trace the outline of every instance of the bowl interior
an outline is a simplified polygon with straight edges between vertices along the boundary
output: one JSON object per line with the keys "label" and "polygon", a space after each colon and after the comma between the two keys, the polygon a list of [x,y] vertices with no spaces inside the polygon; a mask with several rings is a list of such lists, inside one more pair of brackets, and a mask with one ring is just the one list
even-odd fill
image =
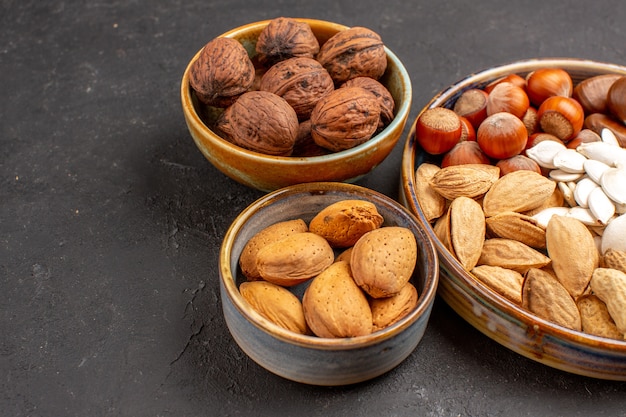
{"label": "bowl interior", "polygon": [[[414,124],[408,135],[403,153],[401,173],[401,197],[404,203],[419,219],[425,226],[425,230],[436,246],[440,262],[441,273],[440,294],[456,311],[475,327],[493,339],[517,352],[533,359],[567,371],[612,379],[626,379],[623,373],[626,366],[626,342],[598,337],[565,328],[540,318],[511,302],[467,273],[456,259],[437,237],[431,225],[423,214],[415,193],[415,169],[424,162],[441,163],[441,156],[433,156],[423,151],[415,139]],[[562,68],[569,72],[575,84],[591,76],[609,73],[626,74],[626,67],[605,63],[576,59],[546,59],[521,61],[475,73],[463,79],[436,95],[420,112],[417,117],[426,109],[439,106],[451,108],[462,92],[470,88],[483,87],[492,81],[509,74],[516,73],[523,76],[536,69],[544,67],[555,67]],[[573,362],[581,358],[558,357],[567,353],[560,351],[562,345],[572,349],[589,353],[595,357],[605,357],[605,353],[616,354],[611,360],[617,360],[622,368],[617,375],[608,370],[595,370],[594,365]],[[559,346],[555,351],[543,356],[541,341],[549,338]],[[511,326],[521,328],[529,332],[516,338],[509,333]],[[484,316],[490,315],[495,322]]]}
{"label": "bowl interior", "polygon": [[[220,271],[222,282],[229,297],[239,312],[256,326],[278,338],[291,343],[323,349],[328,348],[336,349],[360,347],[375,343],[392,336],[409,326],[428,310],[434,299],[438,280],[438,262],[434,246],[412,214],[402,206],[388,197],[371,190],[359,186],[342,183],[308,183],[280,189],[261,198],[251,205],[238,216],[226,234],[220,256]],[[418,245],[418,261],[411,279],[419,294],[418,305],[410,314],[390,327],[366,336],[333,339],[297,334],[286,330],[270,322],[254,311],[242,297],[238,290],[238,285],[245,280],[238,266],[239,257],[246,243],[252,236],[265,227],[280,221],[300,218],[308,223],[314,215],[329,204],[343,199],[363,199],[374,203],[385,220],[384,226],[396,225],[409,228],[415,235]],[[301,296],[308,283],[303,283],[291,289],[296,295]]]}

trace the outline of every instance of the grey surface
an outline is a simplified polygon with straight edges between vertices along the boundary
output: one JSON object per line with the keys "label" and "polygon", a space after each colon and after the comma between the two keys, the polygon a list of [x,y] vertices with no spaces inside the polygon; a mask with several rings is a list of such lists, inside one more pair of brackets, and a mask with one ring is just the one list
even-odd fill
{"label": "grey surface", "polygon": [[[373,28],[404,62],[413,80],[414,97],[411,120],[436,92],[471,72],[530,57],[576,57],[626,64],[626,8],[623,1],[543,2],[309,1],[70,1],[0,1],[0,304],[0,416],[258,416],[281,415],[318,416],[626,416],[626,384],[591,379],[554,370],[517,355],[478,333],[439,300],[422,343],[402,365],[380,378],[350,387],[322,388],[297,384],[270,374],[248,359],[232,340],[223,320],[218,293],[217,258],[221,238],[236,214],[261,195],[226,178],[204,160],[185,129],[178,96],[179,81],[188,60],[205,42],[229,29],[253,21],[280,16],[310,17]],[[385,162],[359,183],[397,198],[401,144]]]}

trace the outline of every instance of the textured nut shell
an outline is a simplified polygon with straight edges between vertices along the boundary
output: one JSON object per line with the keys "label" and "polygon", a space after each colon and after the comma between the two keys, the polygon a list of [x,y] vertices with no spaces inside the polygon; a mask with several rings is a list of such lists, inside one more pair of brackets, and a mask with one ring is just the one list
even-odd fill
{"label": "textured nut shell", "polygon": [[440,240],[444,247],[446,247],[453,254],[453,249],[451,243],[450,217],[450,211],[449,207],[444,213],[435,223],[433,227],[433,230],[438,239]]}
{"label": "textured nut shell", "polygon": [[252,307],[255,310],[264,317],[279,326],[297,333],[304,334],[309,333],[304,314],[301,302],[295,295],[285,288],[265,281],[254,281],[252,282],[245,282],[240,285],[240,292],[243,297]]}
{"label": "textured nut shell", "polygon": [[599,253],[594,241],[593,236],[587,227],[581,222],[575,218],[563,216],[553,216],[548,223],[546,230],[546,245],[548,254],[552,260],[552,266],[558,279],[575,299],[583,293],[588,285],[594,270],[599,264]]}
{"label": "textured nut shell", "polygon": [[256,265],[257,254],[260,249],[269,244],[295,233],[300,233],[308,231],[307,225],[301,218],[292,220],[282,221],[269,226],[256,233],[245,245],[240,256],[239,264],[243,274],[249,280],[259,280],[261,278]]}
{"label": "textured nut shell", "polygon": [[370,299],[370,307],[372,312],[373,324],[373,331],[381,330],[397,322],[410,313],[417,306],[418,296],[417,289],[408,281],[397,294],[389,297]]}
{"label": "textured nut shell", "polygon": [[618,270],[626,274],[626,251],[617,250],[610,248],[603,254],[602,259],[601,266],[606,268],[610,268]]}
{"label": "textured nut shell", "polygon": [[447,199],[452,200],[462,196],[471,198],[480,197],[488,191],[499,178],[500,169],[496,166],[485,164],[465,164],[449,166],[441,169],[433,175],[429,183],[432,188]]}
{"label": "textured nut shell", "polygon": [[380,118],[378,128],[381,129],[392,121],[394,117],[394,113],[395,103],[393,97],[387,88],[380,82],[370,77],[357,77],[349,80],[342,84],[339,88],[356,87],[361,87],[373,93],[376,97],[381,109]]}
{"label": "textured nut shell", "polygon": [[262,64],[269,67],[280,61],[293,57],[303,57],[314,58],[319,51],[320,45],[311,28],[307,23],[298,21],[294,19],[286,17],[280,17],[272,19],[259,35],[255,49],[258,55],[259,61]]}
{"label": "textured nut shell", "polygon": [[608,268],[597,268],[593,273],[590,285],[593,292],[596,295],[606,304],[608,310],[618,329],[622,334],[626,334],[626,274],[620,271]]}
{"label": "textured nut shell", "polygon": [[203,48],[198,58],[192,65],[189,76],[190,85],[200,100],[206,104],[219,107],[230,103],[230,99],[235,98],[249,89],[253,84],[255,77],[255,68],[244,47],[236,40],[229,38],[218,37],[207,43]]}
{"label": "textured nut shell", "polygon": [[353,27],[337,33],[321,46],[316,59],[326,68],[337,85],[356,77],[363,76],[378,79],[384,74],[387,66],[387,57],[381,37],[372,30],[361,27]]}
{"label": "textured nut shell", "polygon": [[334,262],[334,252],[326,240],[319,235],[309,232],[293,234],[265,246],[257,252],[257,268],[262,278],[277,285],[292,286],[307,280],[317,275]]}
{"label": "textured nut shell", "polygon": [[551,197],[556,187],[555,182],[533,171],[523,170],[515,171],[503,176],[499,179],[493,185],[485,195],[483,201],[483,208],[486,216],[489,217],[507,211],[524,212],[540,206],[546,200]]}
{"label": "textured nut shell", "polygon": [[356,284],[352,278],[349,265],[345,262],[336,262],[312,280],[304,294],[302,303],[306,320],[313,333],[319,337],[331,338],[360,336],[370,334],[372,330],[372,315],[367,298],[363,292]]}
{"label": "textured nut shell", "polygon": [[415,194],[424,215],[429,222],[442,216],[446,209],[446,199],[430,185],[430,181],[435,173],[442,169],[438,166],[430,163],[423,163],[416,169],[414,186],[415,188]]}
{"label": "textured nut shell", "polygon": [[496,266],[484,265],[480,265],[472,269],[471,272],[477,279],[485,284],[489,287],[514,303],[518,305],[522,305],[522,291],[524,279],[523,275],[516,271]]}
{"label": "textured nut shell", "polygon": [[580,312],[583,332],[594,335],[614,339],[623,339],[624,335],[618,330],[616,325],[610,314],[606,305],[602,300],[595,295],[591,294],[580,297],[576,303]]}
{"label": "textured nut shell", "polygon": [[485,218],[482,208],[479,203],[472,199],[467,197],[458,197],[450,204],[450,235],[453,252],[465,270],[468,271],[475,267],[481,255],[483,244],[485,240]]}
{"label": "textured nut shell", "polygon": [[261,79],[260,90],[271,92],[285,99],[295,111],[301,121],[308,119],[317,102],[324,96],[334,90],[334,84],[332,78],[319,62],[311,58],[297,57],[279,62],[268,69]]}
{"label": "textured nut shell", "polygon": [[335,259],[335,262],[343,261],[349,264],[353,248],[354,247],[351,247],[346,249],[337,255]]}
{"label": "textured nut shell", "polygon": [[529,268],[541,268],[551,263],[551,259],[540,252],[516,240],[500,238],[492,238],[485,241],[482,250],[478,265],[484,265],[499,266],[505,268],[514,270],[523,274],[527,272]]}
{"label": "textured nut shell", "polygon": [[545,228],[541,226],[537,220],[527,215],[511,211],[507,211],[495,215],[486,219],[486,223],[487,233],[489,237],[498,237],[517,240],[533,248],[542,249],[546,247]]}
{"label": "textured nut shell", "polygon": [[353,247],[350,264],[355,282],[367,293],[374,298],[387,297],[398,293],[411,277],[417,261],[417,243],[414,235],[409,229],[397,226],[391,226],[372,230],[361,237]]}
{"label": "textured nut shell", "polygon": [[380,107],[375,96],[365,89],[358,87],[350,87],[337,89],[331,92],[318,101],[311,114],[311,134],[315,142],[320,146],[335,152],[348,149],[363,143],[370,139],[376,131],[380,115]]}
{"label": "textured nut shell", "polygon": [[523,288],[523,307],[537,315],[547,320],[557,324],[571,329],[581,331],[582,327],[580,314],[575,302],[564,287],[554,276],[547,272],[536,268],[531,268],[527,273]]}
{"label": "textured nut shell", "polygon": [[298,132],[299,124],[298,118],[292,107],[282,98],[275,94],[263,91],[251,91],[244,94],[221,114],[217,121],[216,127],[223,138],[243,148],[265,154],[280,156],[288,156],[292,153]]}
{"label": "textured nut shell", "polygon": [[342,248],[353,246],[361,236],[370,231],[379,228],[382,224],[384,220],[373,203],[362,200],[341,200],[326,207],[319,212],[309,223],[309,230],[325,238],[333,248]]}

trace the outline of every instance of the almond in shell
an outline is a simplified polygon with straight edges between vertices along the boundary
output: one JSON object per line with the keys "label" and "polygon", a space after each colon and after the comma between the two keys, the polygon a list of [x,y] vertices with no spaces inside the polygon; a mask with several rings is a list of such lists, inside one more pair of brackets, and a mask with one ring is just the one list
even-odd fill
{"label": "almond in shell", "polygon": [[334,253],[328,242],[322,237],[309,231],[290,235],[282,239],[267,245],[260,249],[257,254],[257,268],[261,277],[270,282],[284,286],[293,286],[316,276],[334,262]]}
{"label": "almond in shell", "polygon": [[357,286],[352,277],[350,267],[346,262],[341,261],[333,264],[313,279],[305,291],[302,302],[304,313],[308,326],[316,336],[328,338],[355,337],[370,334],[372,330],[372,313],[365,293]]}
{"label": "almond in shell", "polygon": [[483,211],[479,203],[472,199],[467,197],[458,197],[450,204],[450,235],[452,248],[455,255],[465,270],[470,271],[477,263],[481,255],[483,244],[485,240],[485,219]]}
{"label": "almond in shell", "polygon": [[257,280],[262,279],[258,271],[256,264],[256,259],[258,251],[263,247],[269,244],[295,233],[300,233],[308,231],[308,225],[301,219],[293,219],[279,222],[269,226],[256,233],[245,245],[240,256],[239,262],[242,272],[248,280]]}
{"label": "almond in shell", "polygon": [[533,248],[542,249],[546,247],[545,228],[541,226],[537,220],[530,216],[521,213],[510,211],[506,211],[495,215],[486,219],[486,228],[488,236],[493,237],[498,237],[517,240]]}
{"label": "almond in shell", "polygon": [[595,295],[591,294],[582,296],[576,302],[580,312],[583,332],[597,336],[621,340],[625,336],[620,332],[611,316],[605,303]]}
{"label": "almond in shell", "polygon": [[373,324],[373,331],[381,330],[397,322],[403,318],[416,308],[418,299],[418,291],[409,281],[397,294],[389,297],[370,299],[370,307],[372,312]]}
{"label": "almond in shell", "polygon": [[484,283],[489,287],[514,303],[518,305],[522,305],[522,291],[524,279],[523,275],[516,271],[496,266],[484,265],[480,265],[472,269],[471,272],[478,280]]}
{"label": "almond in shell", "polygon": [[309,223],[309,230],[325,238],[333,248],[346,248],[354,245],[363,234],[381,226],[384,220],[373,203],[362,200],[341,200],[326,207],[319,212]]}
{"label": "almond in shell", "polygon": [[546,230],[546,245],[548,254],[552,260],[552,267],[560,281],[574,299],[583,294],[588,285],[594,270],[599,264],[599,253],[592,234],[584,224],[575,218],[564,216],[554,216],[549,220]]}
{"label": "almond in shell", "polygon": [[531,210],[541,205],[552,196],[556,187],[555,182],[534,171],[524,170],[518,170],[505,175],[498,179],[484,196],[483,203],[483,208],[486,216],[490,217],[502,212],[509,211],[522,212]]}
{"label": "almond in shell", "polygon": [[557,324],[571,329],[580,331],[582,328],[580,313],[573,299],[563,285],[551,273],[536,268],[532,268],[527,271],[524,283],[522,295],[522,303],[523,307],[540,317]]}
{"label": "almond in shell", "polygon": [[295,295],[285,288],[265,281],[251,281],[242,283],[239,288],[242,296],[252,307],[256,311],[271,322],[288,330],[301,334],[306,334],[310,333],[305,319],[301,302]]}
{"label": "almond in shell", "polygon": [[516,240],[500,238],[492,238],[485,241],[482,250],[478,265],[483,265],[500,266],[500,267],[514,270],[522,274],[526,273],[531,268],[541,268],[550,264],[551,259],[541,252],[526,245]]}
{"label": "almond in shell", "polygon": [[417,244],[415,236],[408,228],[397,226],[390,226],[373,230],[362,236],[353,248],[350,264],[355,282],[370,296],[375,298],[391,296],[399,292],[412,276],[417,260]]}
{"label": "almond in shell", "polygon": [[590,284],[593,293],[599,297],[606,305],[608,310],[618,329],[622,334],[626,334],[626,273],[610,268],[597,268],[593,273]]}
{"label": "almond in shell", "polygon": [[432,179],[433,175],[441,169],[439,166],[429,163],[420,164],[415,173],[415,194],[422,211],[428,222],[430,222],[442,216],[446,209],[446,198],[430,186],[429,181]]}
{"label": "almond in shell", "polygon": [[430,186],[437,192],[449,200],[453,200],[458,197],[462,196],[472,198],[480,197],[486,193],[499,178],[500,169],[494,165],[484,164],[466,164],[462,165],[453,165],[442,168],[433,175],[429,182]]}

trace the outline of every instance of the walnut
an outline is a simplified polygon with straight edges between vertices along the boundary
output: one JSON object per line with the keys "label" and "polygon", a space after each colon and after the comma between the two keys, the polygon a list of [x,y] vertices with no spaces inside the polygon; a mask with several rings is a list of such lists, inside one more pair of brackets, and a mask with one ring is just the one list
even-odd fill
{"label": "walnut", "polygon": [[284,98],[294,109],[300,120],[308,119],[314,107],[321,97],[334,90],[334,83],[326,69],[318,62],[312,58],[294,57],[277,63],[270,68],[261,79],[260,90],[272,92]]}
{"label": "walnut", "polygon": [[378,126],[378,130],[380,130],[387,126],[394,118],[394,114],[395,102],[389,90],[380,82],[369,77],[357,77],[347,81],[341,85],[341,88],[358,86],[356,87],[361,87],[371,92],[376,96],[381,108],[380,120]]}
{"label": "walnut", "polygon": [[303,57],[314,58],[320,48],[319,43],[308,23],[304,22],[300,22],[292,18],[284,17],[280,17],[272,19],[259,35],[256,46],[259,62],[263,65],[269,67],[280,61],[294,57]]}
{"label": "walnut", "polygon": [[238,41],[231,38],[218,37],[208,42],[203,48],[199,56],[190,69],[190,84],[200,101],[211,106],[220,107],[225,107],[229,105],[252,86],[255,78],[255,68],[245,48]]}
{"label": "walnut", "polygon": [[369,29],[361,27],[354,27],[338,32],[322,45],[316,59],[326,68],[337,85],[341,84],[349,79],[361,76],[366,76],[378,80],[385,72],[387,65],[386,52],[381,37],[376,33]]}
{"label": "walnut", "polygon": [[298,132],[293,151],[292,156],[306,157],[326,155],[330,153],[330,151],[316,144],[311,134],[311,121],[310,119],[300,122]]}
{"label": "walnut", "polygon": [[336,89],[318,102],[311,115],[311,134],[314,140],[318,145],[335,152],[351,148],[365,142],[371,138],[376,131],[380,117],[380,106],[375,95],[362,87],[348,87]]}
{"label": "walnut", "polygon": [[216,123],[216,129],[223,138],[243,148],[261,153],[278,156],[288,156],[292,153],[298,131],[299,122],[296,114],[292,107],[282,98],[272,93],[264,91],[250,91],[243,94],[220,115]]}

